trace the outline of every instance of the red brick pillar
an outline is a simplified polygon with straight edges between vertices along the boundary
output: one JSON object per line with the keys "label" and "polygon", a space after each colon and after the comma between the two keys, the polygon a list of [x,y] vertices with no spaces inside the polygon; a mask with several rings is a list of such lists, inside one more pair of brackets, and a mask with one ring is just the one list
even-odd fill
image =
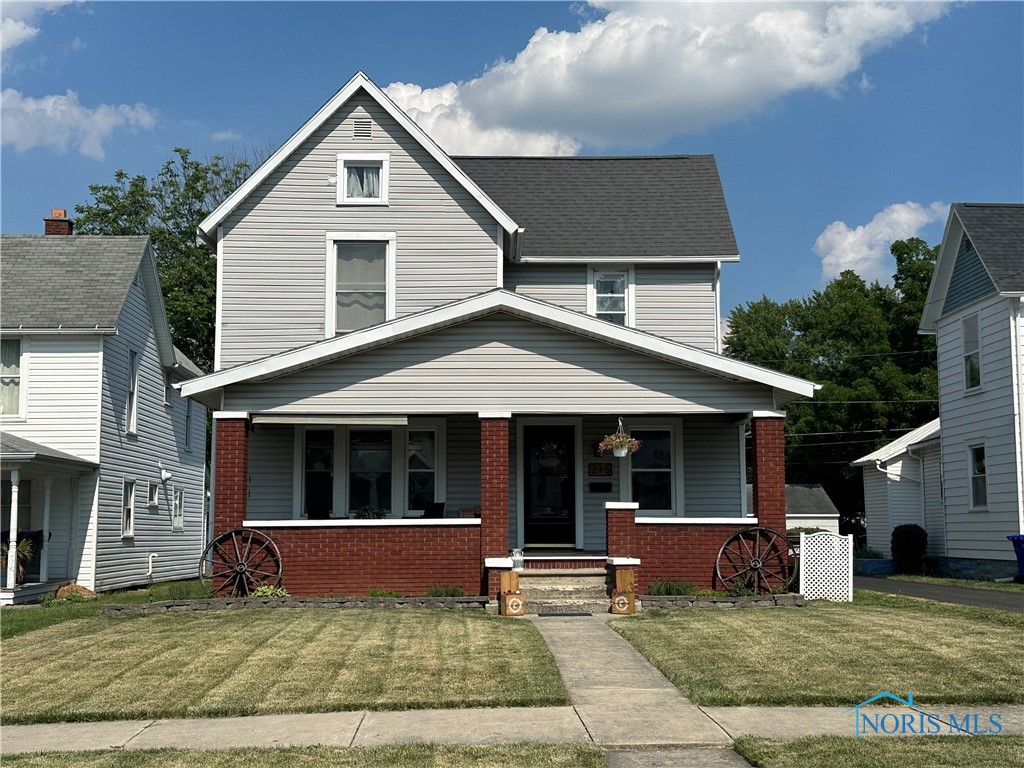
{"label": "red brick pillar", "polygon": [[214,491],[214,536],[241,527],[246,515],[248,472],[248,420],[244,418],[216,419],[215,493]]}
{"label": "red brick pillar", "polygon": [[[497,557],[506,558],[509,554],[509,418],[481,418],[481,559]],[[489,595],[494,599],[500,588],[500,571],[489,573],[486,586]]]}
{"label": "red brick pillar", "polygon": [[634,502],[606,502],[606,545],[608,557],[624,557],[635,558],[640,556],[637,550],[635,520],[638,504]]}
{"label": "red brick pillar", "polygon": [[758,518],[758,525],[786,532],[785,470],[784,461],[784,417],[754,417],[751,423],[754,515]]}

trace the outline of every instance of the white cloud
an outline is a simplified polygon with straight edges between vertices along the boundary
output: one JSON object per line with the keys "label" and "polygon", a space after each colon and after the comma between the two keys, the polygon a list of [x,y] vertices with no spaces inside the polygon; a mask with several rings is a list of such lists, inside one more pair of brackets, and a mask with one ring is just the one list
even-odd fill
{"label": "white cloud", "polygon": [[439,131],[442,145],[451,152],[564,153],[577,151],[581,142],[599,147],[618,145],[653,145],[677,133],[702,131],[712,125],[740,119],[793,92],[810,89],[839,93],[859,70],[865,56],[898,40],[945,13],[946,3],[595,3],[591,5],[607,12],[602,19],[584,22],[578,32],[538,29],[512,61],[501,61],[474,80],[425,89],[404,82],[390,85],[387,92],[429,132]]}
{"label": "white cloud", "polygon": [[69,0],[58,0],[54,2],[12,2],[4,3],[0,20],[0,51],[5,52],[32,39],[38,35],[39,31],[38,21],[44,14],[52,12],[61,7],[68,4]]}
{"label": "white cloud", "polygon": [[211,136],[211,140],[219,142],[230,142],[239,141],[243,138],[242,135],[233,130],[227,129],[229,130],[225,130],[215,131]]}
{"label": "white cloud", "polygon": [[156,123],[156,113],[141,102],[131,105],[100,105],[94,108],[83,106],[74,91],[69,90],[63,95],[53,95],[36,98],[23,96],[19,91],[8,88],[0,92],[0,122],[2,126],[2,142],[22,151],[39,146],[65,152],[70,148],[76,148],[84,155],[97,159],[105,158],[104,142],[117,130],[130,129],[152,129]]}
{"label": "white cloud", "polygon": [[869,223],[852,228],[844,222],[836,221],[827,226],[815,241],[814,250],[822,261],[822,276],[827,280],[835,277],[845,270],[852,270],[868,281],[877,279],[883,282],[890,280],[895,268],[889,253],[889,247],[893,241],[918,236],[924,227],[945,218],[948,208],[946,203],[934,202],[926,206],[911,201],[891,205],[875,215]]}

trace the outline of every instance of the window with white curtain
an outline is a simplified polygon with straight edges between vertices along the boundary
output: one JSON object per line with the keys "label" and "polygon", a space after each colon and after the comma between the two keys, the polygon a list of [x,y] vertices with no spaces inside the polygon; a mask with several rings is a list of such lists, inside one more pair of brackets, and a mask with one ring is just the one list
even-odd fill
{"label": "window with white curtain", "polygon": [[389,172],[389,153],[337,153],[337,205],[377,204],[388,204]]}
{"label": "window with white curtain", "polygon": [[387,318],[387,273],[388,243],[369,241],[336,242],[335,331],[341,333],[361,329],[385,322]]}
{"label": "window with white curtain", "polygon": [[133,350],[128,351],[128,391],[126,411],[126,425],[125,429],[127,434],[135,434],[137,430],[138,398],[139,374],[139,353]]}
{"label": "window with white curtain", "polygon": [[0,415],[19,415],[21,408],[22,377],[21,360],[21,339],[2,339],[0,343]]}
{"label": "window with white curtain", "polygon": [[179,531],[184,530],[184,490],[180,488],[174,488],[173,493],[172,518],[172,530]]}

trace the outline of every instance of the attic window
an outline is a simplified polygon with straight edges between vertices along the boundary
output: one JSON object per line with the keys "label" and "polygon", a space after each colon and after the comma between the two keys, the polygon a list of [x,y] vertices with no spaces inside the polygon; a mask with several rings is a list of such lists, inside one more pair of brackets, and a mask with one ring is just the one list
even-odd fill
{"label": "attic window", "polygon": [[337,205],[379,205],[388,203],[389,169],[389,153],[337,153]]}
{"label": "attic window", "polygon": [[353,125],[353,139],[360,140],[372,140],[372,121],[368,119],[355,119]]}

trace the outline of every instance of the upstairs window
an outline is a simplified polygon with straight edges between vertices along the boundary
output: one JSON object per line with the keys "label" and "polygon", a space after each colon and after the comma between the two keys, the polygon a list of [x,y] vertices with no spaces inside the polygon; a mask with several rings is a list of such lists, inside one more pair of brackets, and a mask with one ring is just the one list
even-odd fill
{"label": "upstairs window", "polygon": [[388,204],[389,170],[389,155],[385,153],[338,153],[337,158],[337,205],[350,205],[371,204],[384,205]]}
{"label": "upstairs window", "polygon": [[987,477],[985,451],[985,445],[975,445],[969,447],[970,504],[971,509],[987,509]]}
{"label": "upstairs window", "polygon": [[328,337],[374,326],[394,318],[394,285],[395,235],[391,233],[337,233],[329,236],[328,246],[331,253],[328,264],[328,278],[331,290],[328,297],[327,318]]}
{"label": "upstairs window", "polygon": [[186,399],[184,429],[184,445],[186,450],[191,450],[192,446],[193,417],[192,408],[192,399]]}
{"label": "upstairs window", "polygon": [[589,272],[588,297],[588,313],[600,319],[622,326],[633,326],[633,274],[631,268],[605,268],[590,267]]}
{"label": "upstairs window", "polygon": [[978,315],[974,314],[964,318],[962,322],[964,379],[965,391],[981,387],[980,339]]}
{"label": "upstairs window", "polygon": [[130,538],[134,536],[134,506],[135,484],[134,480],[123,480],[122,514],[121,523],[121,534],[122,538]]}
{"label": "upstairs window", "polygon": [[126,434],[135,434],[137,429],[138,396],[139,374],[139,355],[136,351],[129,350],[128,357],[128,392],[126,410]]}
{"label": "upstairs window", "polygon": [[172,530],[176,531],[180,531],[184,530],[184,490],[176,487],[173,491],[172,520]]}
{"label": "upstairs window", "polygon": [[22,376],[21,353],[21,339],[3,339],[0,343],[0,415],[18,415],[21,411]]}

